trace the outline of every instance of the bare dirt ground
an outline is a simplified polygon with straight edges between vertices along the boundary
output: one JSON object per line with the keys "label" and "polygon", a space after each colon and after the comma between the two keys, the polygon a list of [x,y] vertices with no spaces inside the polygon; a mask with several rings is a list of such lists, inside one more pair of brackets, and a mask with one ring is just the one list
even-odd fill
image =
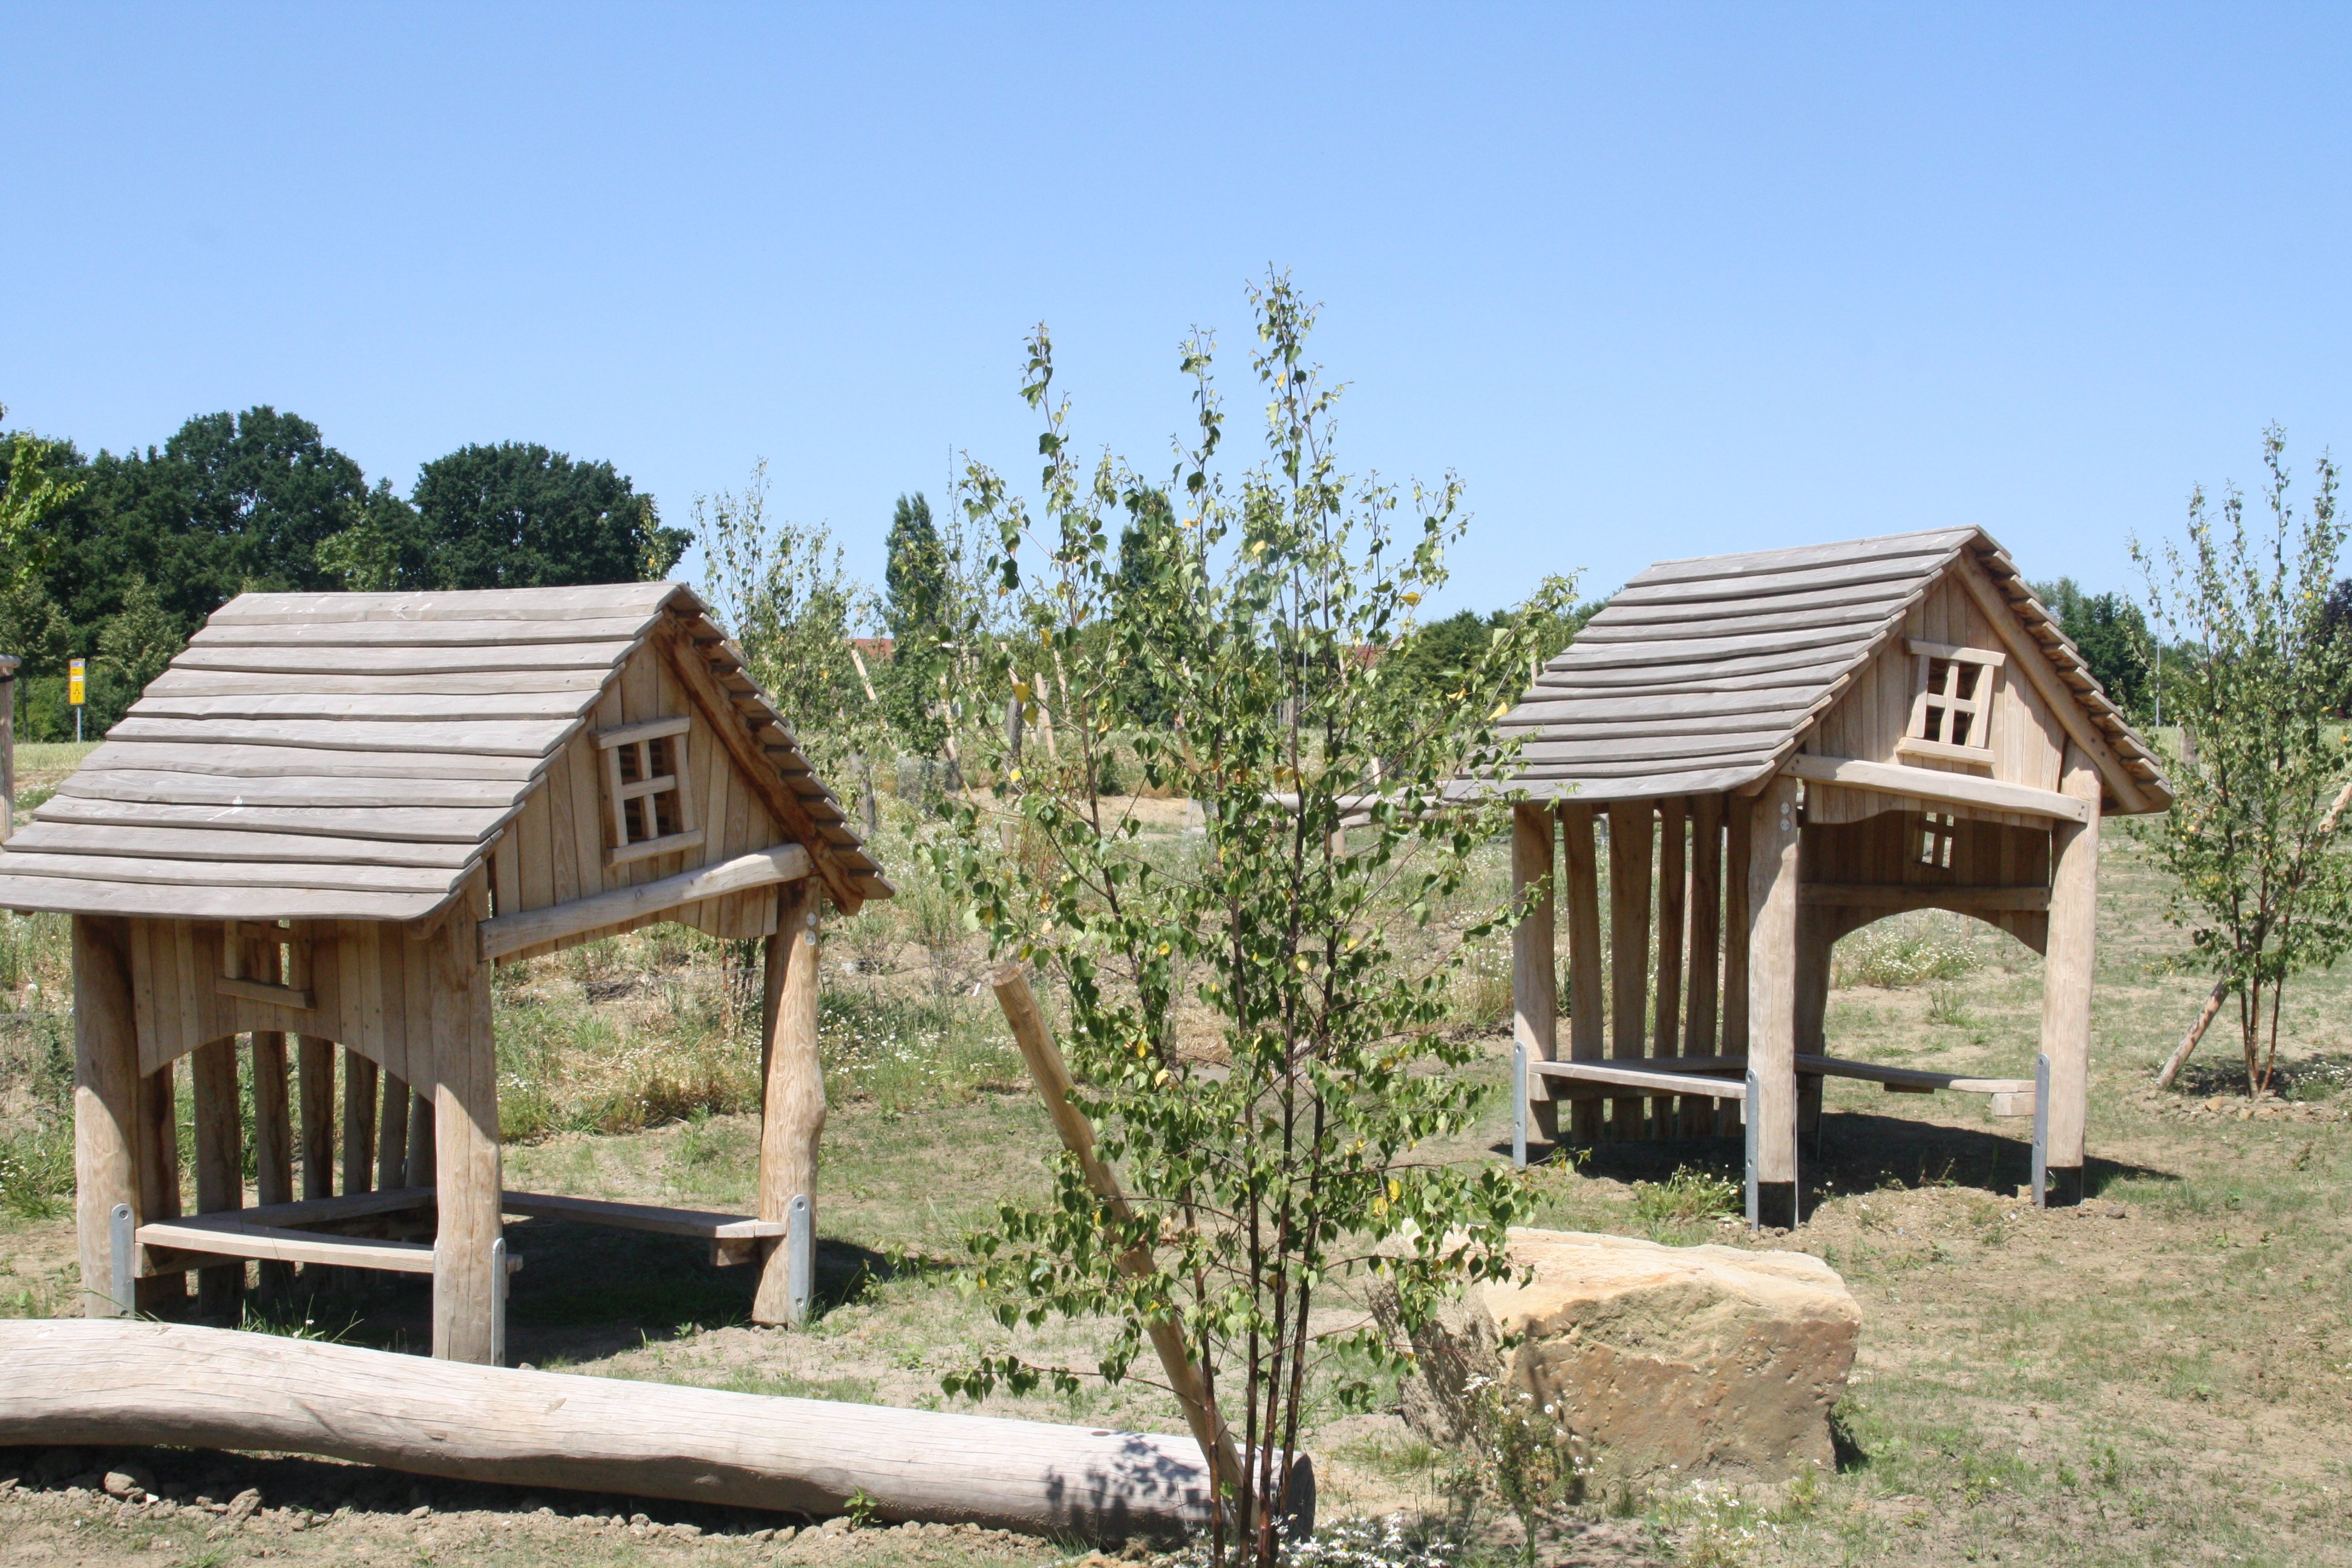
{"label": "bare dirt ground", "polygon": [[[2299,982],[2284,1041],[2295,1098],[2250,1104],[2223,1082],[2236,1048],[2218,1029],[2195,1063],[2190,1091],[2157,1095],[2147,1082],[2204,989],[2165,962],[2181,943],[2161,919],[2161,888],[2129,839],[2108,833],[2087,1204],[2040,1214],[2025,1199],[2028,1124],[1990,1119],[1979,1100],[1885,1095],[1869,1085],[1832,1082],[1820,1145],[1808,1147],[1806,1219],[1793,1234],[1749,1238],[1716,1218],[1661,1219],[1644,1195],[1679,1168],[1734,1171],[1737,1147],[1717,1142],[1613,1145],[1535,1171],[1539,1224],[1814,1252],[1842,1272],[1866,1312],[1834,1476],[1721,1500],[1673,1492],[1592,1497],[1539,1542],[1544,1563],[2352,1563],[2352,1207],[2346,1194],[2352,1095],[2336,1092],[2352,1044],[2342,977]],[[1002,1196],[1037,1190],[1049,1132],[1027,1097],[979,1073],[966,1091],[929,1101],[845,1082],[826,1132],[819,1320],[800,1333],[749,1327],[747,1272],[716,1268],[685,1242],[520,1221],[511,1354],[542,1368],[943,1408],[940,1373],[1012,1339],[955,1289],[950,1265]],[[0,1563],[1056,1563],[1087,1555],[1077,1544],[931,1530],[884,1530],[633,1500],[478,1487],[269,1456],[0,1450]],[[1970,968],[1916,986],[1843,985],[1832,998],[1832,1048],[1844,1055],[2013,1076],[2030,1072],[2039,1019],[2040,961],[1990,931]],[[749,1117],[718,1114],[620,1134],[563,1131],[508,1151],[509,1185],[727,1207],[749,1198],[754,1132]],[[1461,1531],[1445,1483],[1448,1462],[1390,1415],[1332,1412],[1314,1435],[1325,1517],[1398,1511]],[[72,1238],[64,1218],[0,1218],[0,1312],[42,1314],[68,1300]],[[423,1343],[425,1294],[412,1279],[309,1301],[312,1331],[411,1351]],[[1151,1391],[1125,1387],[985,1405],[1037,1418],[1174,1426]],[[1466,1561],[1515,1557],[1516,1530],[1486,1510],[1468,1521]],[[1077,1324],[1021,1341],[1030,1352],[1084,1354],[1096,1331]],[[1451,1152],[1496,1159],[1507,1127],[1498,1096],[1492,1124]],[[106,1495],[110,1470],[142,1489],[142,1502]],[[1494,1035],[1486,1073],[1499,1086],[1507,1040]]]}

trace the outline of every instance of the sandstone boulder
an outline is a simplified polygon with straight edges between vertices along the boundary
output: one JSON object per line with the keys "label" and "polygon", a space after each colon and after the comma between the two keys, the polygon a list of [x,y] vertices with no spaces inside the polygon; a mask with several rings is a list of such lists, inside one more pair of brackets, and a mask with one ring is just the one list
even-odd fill
{"label": "sandstone boulder", "polygon": [[1477,1287],[1414,1341],[1421,1373],[1406,1382],[1406,1416],[1422,1434],[1440,1442],[1459,1442],[1470,1430],[1473,1381],[1483,1375],[1529,1391],[1593,1450],[1602,1474],[1636,1480],[1666,1476],[1773,1481],[1834,1462],[1828,1415],[1845,1387],[1861,1321],[1860,1309],[1836,1272],[1811,1255],[1708,1246],[1680,1247],[1612,1236],[1517,1228],[1509,1241],[1514,1272],[1533,1271],[1527,1282]]}

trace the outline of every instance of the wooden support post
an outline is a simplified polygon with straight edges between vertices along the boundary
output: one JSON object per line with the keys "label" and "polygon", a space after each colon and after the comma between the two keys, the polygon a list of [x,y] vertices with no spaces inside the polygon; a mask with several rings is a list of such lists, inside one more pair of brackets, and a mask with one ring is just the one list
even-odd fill
{"label": "wooden support post", "polygon": [[[1649,972],[1654,807],[1650,802],[1612,802],[1608,807],[1611,861],[1611,1058],[1636,1062],[1644,1057]],[[1643,1099],[1630,1095],[1611,1101],[1609,1137],[1616,1142],[1645,1136]]]}
{"label": "wooden support post", "polygon": [[16,656],[0,655],[0,844],[11,837],[16,798],[15,776],[14,709],[16,672],[20,663]]}
{"label": "wooden support post", "polygon": [[[1724,944],[1720,1055],[1745,1056],[1748,1048],[1750,901],[1749,867],[1752,857],[1753,802],[1737,796],[1726,796],[1726,823]],[[1753,1109],[1727,1100],[1718,1106],[1718,1132],[1729,1136]]]}
{"label": "wooden support post", "polygon": [[[256,1031],[251,1037],[250,1055],[255,1120],[256,1196],[261,1205],[293,1201],[293,1135],[285,1034]],[[293,1266],[283,1262],[264,1261],[257,1266],[257,1296],[265,1302],[279,1301],[292,1291]]]}
{"label": "wooden support post", "polygon": [[377,1102],[379,1070],[376,1062],[347,1047],[343,1054],[343,1105],[342,1190],[346,1194],[371,1192],[373,1188],[378,1114]]}
{"label": "wooden support post", "polygon": [[[1657,958],[1654,999],[1654,1056],[1670,1058],[1680,1054],[1683,959],[1686,914],[1685,844],[1686,802],[1679,796],[1659,802]],[[1653,1136],[1673,1138],[1680,1131],[1675,1096],[1654,1097],[1651,1106]]]}
{"label": "wooden support post", "polygon": [[1796,973],[1799,900],[1797,782],[1784,774],[1774,779],[1747,808],[1751,817],[1748,866],[1748,1024],[1747,1057],[1759,1083],[1758,1097],[1745,1108],[1756,1125],[1759,1225],[1791,1228],[1797,1221],[1796,1114]]}
{"label": "wooden support post", "polygon": [[[1604,1008],[1593,806],[1569,801],[1559,806],[1570,931],[1570,1058],[1577,1060],[1598,1060],[1603,1056]],[[1570,1101],[1570,1137],[1587,1146],[1599,1142],[1601,1125],[1601,1101],[1582,1098]]]}
{"label": "wooden support post", "polygon": [[[818,927],[823,892],[815,879],[804,878],[780,885],[777,930],[766,942],[764,958],[761,1131],[759,1164],[758,1218],[772,1222],[787,1221],[795,1196],[807,1200],[802,1214],[812,1227],[816,1222],[815,1187],[821,1136],[827,1110],[818,1043]],[[793,1292],[789,1239],[764,1243],[751,1316],[756,1323],[798,1323],[804,1321],[810,1303]]]}
{"label": "wooden support post", "polygon": [[117,1205],[130,1205],[137,1220],[142,1206],[138,1127],[139,1072],[129,923],[125,920],[76,915],[71,928],[76,1054],[75,1122],[76,1212],[83,1316],[126,1317],[135,1303],[115,1300],[112,1215]]}
{"label": "wooden support post", "polygon": [[[1694,1057],[1717,1054],[1722,915],[1722,844],[1723,795],[1696,796],[1693,803],[1688,1018],[1684,1052]],[[1706,1097],[1685,1096],[1682,1102],[1681,1129],[1685,1137],[1704,1137],[1715,1131],[1717,1102]]]}
{"label": "wooden support post", "polygon": [[497,1331],[508,1281],[500,1242],[502,1179],[489,964],[480,959],[477,926],[488,912],[487,876],[478,869],[425,943],[431,1001],[431,1037],[436,1075],[430,1137],[437,1219],[433,1277],[433,1353],[436,1358],[495,1365],[503,1356]]}
{"label": "wooden support post", "polygon": [[[1135,1216],[1115,1176],[1097,1152],[1093,1127],[1068,1098],[1075,1082],[1048,1027],[1022,966],[1007,963],[992,975],[992,986],[1063,1144],[1078,1162],[1088,1184],[1115,1221],[1130,1224]],[[1244,1479],[1238,1447],[1215,1403],[1211,1385],[1191,1356],[1181,1328],[1171,1321],[1150,1324],[1147,1331],[1195,1441],[1226,1489],[1238,1495]],[[1151,1254],[1140,1246],[1119,1255],[1118,1267],[1130,1277],[1150,1277],[1157,1268]]]}
{"label": "wooden support post", "polygon": [[[168,1221],[181,1216],[180,1171],[177,1138],[175,1065],[168,1064],[141,1079],[138,1106],[137,1173],[141,1199],[134,1207],[137,1223]],[[174,1272],[137,1279],[135,1288],[137,1310],[143,1314],[162,1314],[184,1307],[188,1289],[185,1273]]]}
{"label": "wooden support post", "polygon": [[[1826,1055],[1825,1020],[1832,953],[1841,910],[1801,905],[1798,920],[1796,959],[1793,978],[1796,1050],[1801,1054]],[[1819,1129],[1825,1079],[1818,1075],[1805,1075],[1798,1080],[1797,1127],[1800,1133],[1816,1133]]]}
{"label": "wooden support post", "polygon": [[411,1091],[405,1080],[388,1071],[382,1073],[377,1139],[376,1187],[382,1191],[405,1186]]}
{"label": "wooden support post", "polygon": [[432,1185],[437,1166],[436,1126],[436,1099],[425,1091],[413,1089],[409,1096],[404,1165],[403,1185],[413,1187]]}
{"label": "wooden support post", "polygon": [[[242,1207],[242,1140],[236,1037],[230,1036],[199,1047],[191,1054],[197,1210],[199,1214],[229,1211]],[[246,1265],[240,1260],[198,1269],[198,1312],[207,1318],[238,1319]]]}
{"label": "wooden support post", "polygon": [[298,1036],[296,1049],[299,1107],[299,1150],[302,1171],[302,1197],[309,1199],[330,1197],[334,1194],[335,1090],[334,1047],[331,1041],[310,1036]]}
{"label": "wooden support post", "polygon": [[2095,970],[2098,858],[2102,778],[2090,758],[2071,742],[2066,749],[2061,791],[2087,804],[2088,822],[2053,824],[2052,867],[2041,1049],[2050,1061],[2047,1203],[2053,1206],[2077,1205],[2084,1195],[2090,1018]]}
{"label": "wooden support post", "polygon": [[[1530,893],[1526,912],[1513,932],[1514,1036],[1531,1061],[1557,1059],[1557,1010],[1555,876],[1557,821],[1549,805],[1523,803],[1514,807],[1512,876],[1515,899]],[[1547,1079],[1531,1075],[1528,1109],[1543,1138],[1557,1143],[1557,1104],[1549,1098]]]}

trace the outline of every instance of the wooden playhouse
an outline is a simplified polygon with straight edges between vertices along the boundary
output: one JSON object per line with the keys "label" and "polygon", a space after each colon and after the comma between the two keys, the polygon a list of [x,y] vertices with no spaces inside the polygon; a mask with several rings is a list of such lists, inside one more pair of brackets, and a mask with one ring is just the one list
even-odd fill
{"label": "wooden playhouse", "polygon": [[[1960,529],[1656,564],[1633,580],[1543,671],[1504,724],[1525,745],[1507,777],[1455,786],[1516,789],[1515,882],[1544,885],[1516,934],[1514,963],[1521,1159],[1527,1117],[1553,1140],[1562,1102],[1571,1142],[1711,1135],[1738,1117],[1748,1130],[1750,1223],[1793,1223],[1800,1130],[1817,1125],[1825,1076],[1878,1081],[1893,1091],[1968,1090],[1991,1095],[1995,1113],[2033,1116],[2035,1195],[2070,1203],[2081,1194],[2101,816],[2163,811],[2171,798],[2159,767],[1998,544],[1980,530]],[[1995,923],[2046,957],[2038,1079],[1987,1079],[1833,1058],[1822,1028],[1833,942],[1887,914],[1933,907]],[[1560,1052],[1554,937],[1561,900],[1568,923],[1568,1051]],[[1607,976],[1595,825],[1609,834]]]}
{"label": "wooden playhouse", "polygon": [[[845,911],[891,892],[779,713],[692,592],[672,584],[416,595],[246,594],[222,608],[0,856],[0,907],[74,916],[78,1219],[85,1309],[93,1316],[162,1310],[197,1271],[202,1307],[232,1312],[248,1259],[261,1259],[265,1287],[302,1263],[430,1273],[436,1356],[492,1362],[502,1354],[506,1214],[545,1215],[708,1238],[718,1260],[760,1267],[755,1318],[776,1322],[804,1310],[811,1280],[816,1146],[825,1110],[816,1045],[816,923],[825,902]],[[712,1215],[503,1191],[491,1013],[491,967],[662,921],[765,944],[763,1097],[757,1215]],[[197,1212],[182,1214],[173,1066],[190,1056]],[[249,1052],[253,1122],[241,1125],[238,1049]],[[243,1152],[251,1139],[258,1207],[244,1207]],[[430,1228],[431,1245],[383,1233]],[[337,1047],[343,1077],[338,1168]]]}

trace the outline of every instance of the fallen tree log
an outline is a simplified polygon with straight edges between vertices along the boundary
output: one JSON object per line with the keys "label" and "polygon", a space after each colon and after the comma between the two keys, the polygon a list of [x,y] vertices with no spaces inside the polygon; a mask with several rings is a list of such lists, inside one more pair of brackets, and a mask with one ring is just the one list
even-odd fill
{"label": "fallen tree log", "polygon": [[862,1491],[879,1520],[956,1522],[1100,1541],[1171,1536],[1205,1526],[1209,1516],[1209,1472],[1191,1438],[475,1365],[250,1332],[123,1320],[36,1320],[0,1322],[0,1445],[161,1445],[320,1455],[406,1471],[476,1480],[665,1498],[831,1516]]}

